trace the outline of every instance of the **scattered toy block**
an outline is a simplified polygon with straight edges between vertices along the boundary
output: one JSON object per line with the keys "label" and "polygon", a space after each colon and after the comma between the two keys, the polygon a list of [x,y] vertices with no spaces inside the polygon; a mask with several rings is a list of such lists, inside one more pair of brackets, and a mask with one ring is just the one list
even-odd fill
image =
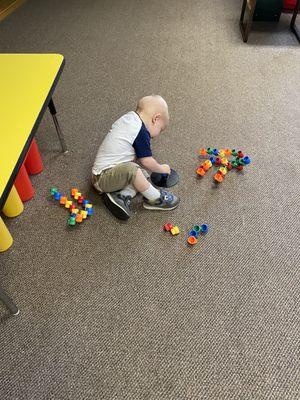
{"label": "scattered toy block", "polygon": [[203,234],[207,233],[209,228],[207,224],[202,224],[200,228],[201,228],[201,233]]}
{"label": "scattered toy block", "polygon": [[227,168],[225,167],[220,167],[218,171],[224,176],[227,174]]}
{"label": "scattered toy block", "polygon": [[81,214],[77,214],[76,217],[76,221],[77,223],[81,223],[83,219],[83,218]]}
{"label": "scattered toy block", "polygon": [[205,171],[203,167],[202,166],[200,167],[196,170],[196,173],[200,176],[204,176],[206,172]]}
{"label": "scattered toy block", "polygon": [[56,200],[60,200],[61,196],[62,196],[61,193],[57,192],[55,192],[54,195],[54,199]]}
{"label": "scattered toy block", "polygon": [[197,238],[193,236],[189,236],[187,240],[188,244],[193,245],[194,245],[198,242]]}
{"label": "scattered toy block", "polygon": [[214,175],[214,180],[219,183],[221,183],[224,179],[222,174],[218,172]]}
{"label": "scattered toy block", "polygon": [[169,232],[173,227],[174,226],[170,223],[168,223],[164,225],[164,230]]}
{"label": "scattered toy block", "polygon": [[67,200],[65,204],[65,208],[71,208],[69,207],[73,204],[71,200]]}
{"label": "scattered toy block", "polygon": [[60,200],[60,204],[62,205],[66,205],[65,204],[67,200],[67,197],[63,196],[61,196]]}
{"label": "scattered toy block", "polygon": [[87,218],[87,211],[83,210],[80,210],[80,215],[82,215],[82,218],[85,219]]}
{"label": "scattered toy block", "polygon": [[173,226],[175,227],[171,228],[171,234],[174,236],[179,234],[180,232],[178,226]]}
{"label": "scattered toy block", "polygon": [[71,195],[73,198],[78,191],[78,189],[76,188],[72,188],[71,191]]}

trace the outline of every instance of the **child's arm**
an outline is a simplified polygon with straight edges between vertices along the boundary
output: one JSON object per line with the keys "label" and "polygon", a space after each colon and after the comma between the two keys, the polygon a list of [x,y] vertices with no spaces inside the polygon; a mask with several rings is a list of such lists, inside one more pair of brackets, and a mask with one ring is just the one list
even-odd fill
{"label": "child's arm", "polygon": [[163,173],[170,174],[170,166],[166,164],[160,164],[152,157],[142,157],[144,158],[139,158],[139,161],[143,167],[152,172]]}

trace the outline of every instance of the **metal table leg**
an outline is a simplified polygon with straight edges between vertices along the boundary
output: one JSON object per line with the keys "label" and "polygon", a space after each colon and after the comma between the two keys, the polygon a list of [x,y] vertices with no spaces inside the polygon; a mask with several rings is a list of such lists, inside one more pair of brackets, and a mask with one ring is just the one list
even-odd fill
{"label": "metal table leg", "polygon": [[290,26],[290,28],[296,36],[300,44],[300,34],[298,30],[295,25],[296,18],[299,11],[300,5],[300,0],[298,0],[294,10]]}
{"label": "metal table leg", "polygon": [[11,312],[14,315],[18,315],[20,311],[10,298],[8,297],[2,289],[0,286],[0,299],[7,307]]}
{"label": "metal table leg", "polygon": [[50,112],[53,118],[54,123],[56,128],[57,134],[62,147],[63,152],[65,153],[69,152],[68,151],[64,137],[64,136],[60,128],[56,115],[56,109],[52,97],[48,105]]}

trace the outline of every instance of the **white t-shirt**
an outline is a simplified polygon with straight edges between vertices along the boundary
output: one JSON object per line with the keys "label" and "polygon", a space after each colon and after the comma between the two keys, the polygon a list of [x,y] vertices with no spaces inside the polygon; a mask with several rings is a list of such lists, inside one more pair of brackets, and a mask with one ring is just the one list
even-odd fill
{"label": "white t-shirt", "polygon": [[98,150],[97,155],[92,169],[93,175],[99,175],[104,170],[115,166],[119,164],[133,161],[137,158],[147,157],[152,156],[150,141],[151,137],[149,132],[137,113],[131,111],[118,119],[112,126],[109,132],[105,137]]}

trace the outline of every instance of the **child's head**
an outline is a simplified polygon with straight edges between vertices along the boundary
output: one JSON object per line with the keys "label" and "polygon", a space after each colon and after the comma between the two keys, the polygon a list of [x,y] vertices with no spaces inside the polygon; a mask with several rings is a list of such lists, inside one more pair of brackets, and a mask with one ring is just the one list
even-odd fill
{"label": "child's head", "polygon": [[161,96],[157,95],[152,95],[141,98],[138,103],[136,111],[139,115],[142,120],[145,124],[150,133],[151,137],[157,136],[167,127],[169,122],[169,118],[168,107],[166,102]]}

